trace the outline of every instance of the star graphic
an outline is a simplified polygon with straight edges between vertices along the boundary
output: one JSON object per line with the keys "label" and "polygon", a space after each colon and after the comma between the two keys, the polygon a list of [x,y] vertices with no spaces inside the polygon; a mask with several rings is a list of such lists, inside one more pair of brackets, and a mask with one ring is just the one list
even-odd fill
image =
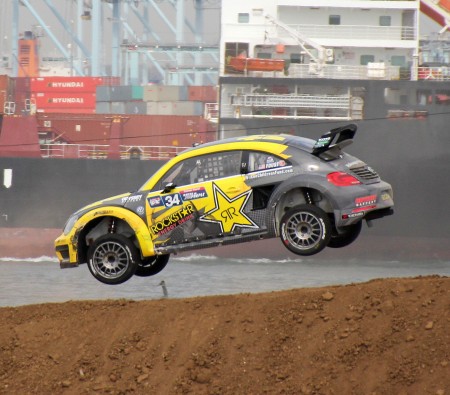
{"label": "star graphic", "polygon": [[259,228],[243,211],[244,208],[250,196],[252,191],[251,189],[231,199],[213,182],[213,191],[215,207],[200,217],[199,220],[212,223],[217,223],[220,225],[222,234],[223,233],[233,232],[236,227],[251,228]]}

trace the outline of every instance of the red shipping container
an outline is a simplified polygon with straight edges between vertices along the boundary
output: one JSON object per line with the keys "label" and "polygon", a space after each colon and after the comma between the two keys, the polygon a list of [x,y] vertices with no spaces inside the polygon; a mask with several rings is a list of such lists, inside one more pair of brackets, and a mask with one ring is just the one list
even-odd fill
{"label": "red shipping container", "polygon": [[14,87],[13,80],[7,75],[0,75],[0,113],[4,113],[5,102],[9,102],[14,101]]}
{"label": "red shipping container", "polygon": [[96,97],[95,93],[88,93],[84,92],[76,93],[68,93],[64,92],[60,93],[50,93],[48,92],[44,93],[32,93],[31,97],[35,99],[37,110],[58,109],[62,110],[62,113],[76,109],[84,109],[95,110],[96,104]]}
{"label": "red shipping container", "polygon": [[[112,119],[110,115],[88,113],[84,112],[79,113],[64,111],[60,109],[52,109],[37,113],[37,118],[39,129],[44,132],[52,132],[56,135],[60,135],[62,138],[71,143],[102,144],[109,144]],[[75,110],[79,112],[84,110]]]}
{"label": "red shipping container", "polygon": [[216,86],[188,86],[188,101],[199,101],[204,102],[213,103],[217,102],[217,90]]}
{"label": "red shipping container", "polygon": [[90,92],[90,93],[95,92],[96,86],[104,84],[101,77],[69,77],[55,76],[53,77],[41,77],[31,78],[30,86],[31,92],[68,92],[72,93],[83,92],[83,93]]}
{"label": "red shipping container", "polygon": [[64,108],[53,108],[39,109],[38,107],[37,112],[39,113],[43,113],[47,114],[52,113],[50,114],[57,113],[61,113],[80,114],[95,114],[95,109],[87,108],[74,108],[70,109]]}

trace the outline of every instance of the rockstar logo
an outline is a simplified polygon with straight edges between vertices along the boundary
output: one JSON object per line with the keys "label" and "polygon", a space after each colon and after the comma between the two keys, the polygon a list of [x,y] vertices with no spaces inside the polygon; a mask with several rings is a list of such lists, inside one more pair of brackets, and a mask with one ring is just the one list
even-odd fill
{"label": "rockstar logo", "polygon": [[215,184],[213,182],[213,191],[215,206],[214,208],[200,217],[199,219],[206,222],[217,223],[220,225],[222,233],[233,232],[236,227],[253,228],[259,228],[243,211],[244,208],[251,194],[251,189],[231,199]]}

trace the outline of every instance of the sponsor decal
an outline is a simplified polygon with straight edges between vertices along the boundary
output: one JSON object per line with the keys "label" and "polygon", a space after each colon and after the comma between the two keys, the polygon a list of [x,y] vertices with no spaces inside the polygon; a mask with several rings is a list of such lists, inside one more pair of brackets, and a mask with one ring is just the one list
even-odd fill
{"label": "sponsor decal", "polygon": [[257,229],[259,228],[243,211],[247,202],[249,199],[252,191],[251,189],[233,198],[231,198],[224,193],[217,185],[213,183],[214,208],[200,217],[199,220],[201,221],[219,224],[221,231],[226,233],[235,231],[236,227]]}
{"label": "sponsor decal", "polygon": [[179,193],[175,193],[175,194],[166,195],[162,196],[162,199],[164,203],[165,207],[169,208],[175,206],[184,204]]}
{"label": "sponsor decal", "polygon": [[148,198],[148,200],[150,207],[154,208],[155,207],[159,207],[164,205],[164,204],[160,196],[154,196],[156,197],[152,197]]}
{"label": "sponsor decal", "polygon": [[320,148],[328,145],[331,139],[331,137],[320,137],[316,142],[313,148]]}
{"label": "sponsor decal", "polygon": [[192,189],[181,191],[180,192],[181,197],[183,201],[195,200],[196,199],[204,198],[208,196],[206,191],[204,187],[198,187]]}
{"label": "sponsor decal", "polygon": [[185,202],[197,199],[208,197],[208,195],[204,187],[199,187],[181,191],[178,193],[168,195],[156,196],[147,199],[151,208],[156,207],[164,206],[168,208],[175,206],[181,205]]}
{"label": "sponsor decal", "polygon": [[160,236],[165,234],[173,230],[180,225],[188,221],[194,217],[194,208],[192,204],[188,204],[179,210],[169,215],[161,220],[156,222],[150,226],[150,231],[155,235]]}
{"label": "sponsor decal", "polygon": [[93,215],[93,216],[102,215],[107,215],[113,213],[113,210],[99,210],[101,211],[96,211]]}
{"label": "sponsor decal", "polygon": [[144,214],[145,210],[143,206],[139,206],[138,208],[137,206],[136,212],[140,215],[142,216]]}
{"label": "sponsor decal", "polygon": [[385,192],[381,194],[381,199],[384,201],[391,199],[391,195],[390,197],[389,193]]}
{"label": "sponsor decal", "polygon": [[292,166],[287,166],[289,167],[285,167],[276,169],[267,169],[259,171],[254,172],[246,175],[245,178],[248,180],[257,179],[257,178],[273,176],[291,173],[293,173],[293,169]]}
{"label": "sponsor decal", "polygon": [[122,204],[137,202],[141,201],[142,197],[142,195],[134,195],[130,196],[124,197],[122,199]]}
{"label": "sponsor decal", "polygon": [[357,207],[372,205],[375,203],[376,203],[376,195],[368,195],[370,196],[360,197],[355,199],[355,203]]}
{"label": "sponsor decal", "polygon": [[364,214],[364,212],[363,212],[359,211],[361,212],[356,212],[348,214],[344,214],[342,215],[342,219],[349,219],[353,218],[362,217]]}
{"label": "sponsor decal", "polygon": [[266,163],[259,166],[258,169],[260,170],[277,168],[286,166],[286,162],[284,160],[276,161],[272,158],[274,157],[269,157],[266,162]]}

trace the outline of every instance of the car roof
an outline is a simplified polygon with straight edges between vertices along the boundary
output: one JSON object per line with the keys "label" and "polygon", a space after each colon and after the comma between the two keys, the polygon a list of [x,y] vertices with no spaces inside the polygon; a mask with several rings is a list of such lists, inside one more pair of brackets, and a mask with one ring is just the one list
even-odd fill
{"label": "car roof", "polygon": [[255,149],[257,149],[260,142],[268,142],[297,148],[311,153],[315,144],[315,140],[303,137],[285,134],[265,134],[263,135],[253,135],[234,137],[219,140],[198,145],[185,151],[191,151],[202,148],[223,145],[233,143],[240,143],[245,142],[248,148],[248,143],[255,145]]}

